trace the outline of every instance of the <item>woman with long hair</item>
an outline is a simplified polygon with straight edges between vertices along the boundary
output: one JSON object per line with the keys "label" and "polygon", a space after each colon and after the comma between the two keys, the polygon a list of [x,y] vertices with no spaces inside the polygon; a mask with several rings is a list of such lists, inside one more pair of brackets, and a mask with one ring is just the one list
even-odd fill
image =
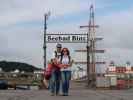
{"label": "woman with long hair", "polygon": [[61,60],[60,61],[61,65],[60,63],[61,70],[61,74],[62,86],[62,90],[63,96],[68,96],[69,90],[69,81],[71,78],[71,64],[72,66],[71,60],[70,53],[68,49],[69,48],[63,48],[61,54]]}

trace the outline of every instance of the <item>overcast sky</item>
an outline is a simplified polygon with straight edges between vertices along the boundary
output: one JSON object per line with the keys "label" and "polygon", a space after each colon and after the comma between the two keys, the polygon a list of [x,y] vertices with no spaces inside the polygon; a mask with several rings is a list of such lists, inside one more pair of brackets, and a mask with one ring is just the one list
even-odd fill
{"label": "overcast sky", "polygon": [[[0,49],[0,60],[14,61],[18,61],[27,63],[43,68],[43,51],[42,47],[43,43],[43,16],[47,11],[51,11],[51,15],[48,21],[48,32],[84,32],[88,30],[83,30],[79,29],[80,24],[81,25],[87,24],[89,19],[89,7],[92,2],[95,8],[95,15],[96,23],[101,26],[96,33],[104,38],[103,43],[103,47],[106,51],[106,58],[107,62],[113,60],[120,64],[124,64],[126,61],[130,61],[133,65],[133,38],[132,40],[133,34],[133,1],[131,0],[0,0],[0,44],[1,48]],[[71,46],[65,45],[72,49]],[[80,45],[76,45],[77,48]],[[54,46],[49,46],[54,48]]]}

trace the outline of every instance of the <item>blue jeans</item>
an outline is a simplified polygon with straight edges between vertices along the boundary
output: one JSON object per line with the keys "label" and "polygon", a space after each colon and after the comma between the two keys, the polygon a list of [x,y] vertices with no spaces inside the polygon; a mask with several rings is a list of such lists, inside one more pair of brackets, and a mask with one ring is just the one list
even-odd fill
{"label": "blue jeans", "polygon": [[69,89],[69,81],[71,78],[71,71],[61,71],[61,75],[62,85],[62,91],[64,95],[68,95]]}
{"label": "blue jeans", "polygon": [[60,89],[60,71],[53,70],[51,75],[50,82],[50,89],[52,93],[54,93],[58,94]]}

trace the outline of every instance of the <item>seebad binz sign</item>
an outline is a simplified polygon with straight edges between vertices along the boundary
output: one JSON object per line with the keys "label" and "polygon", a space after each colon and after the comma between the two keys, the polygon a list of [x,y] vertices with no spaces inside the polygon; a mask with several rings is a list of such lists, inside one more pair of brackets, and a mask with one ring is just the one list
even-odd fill
{"label": "seebad binz sign", "polygon": [[46,42],[49,43],[87,43],[87,34],[62,34],[58,33],[60,34],[47,34],[46,37]]}

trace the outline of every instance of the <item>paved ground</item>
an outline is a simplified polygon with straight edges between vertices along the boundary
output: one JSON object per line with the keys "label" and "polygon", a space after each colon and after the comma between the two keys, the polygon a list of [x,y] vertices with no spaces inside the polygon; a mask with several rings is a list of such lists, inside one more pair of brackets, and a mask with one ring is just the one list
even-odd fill
{"label": "paved ground", "polygon": [[77,83],[73,82],[71,82],[71,84],[70,95],[68,97],[60,96],[50,96],[50,92],[47,90],[0,90],[0,100],[69,100],[67,99],[72,100],[133,100],[133,89],[127,90],[93,90],[87,89],[85,88],[85,84],[83,83],[77,82],[79,83],[75,82]]}
{"label": "paved ground", "polygon": [[5,91],[1,90],[0,93],[0,100],[69,100],[67,99],[72,100],[133,100],[133,90],[124,91],[110,90],[103,90],[105,91],[97,90],[98,91],[92,90],[82,89],[78,90],[80,89],[75,89],[70,91],[70,96],[66,97],[60,96],[50,96],[50,95],[49,91],[45,90],[23,90],[25,91],[19,90],[3,90]]}

